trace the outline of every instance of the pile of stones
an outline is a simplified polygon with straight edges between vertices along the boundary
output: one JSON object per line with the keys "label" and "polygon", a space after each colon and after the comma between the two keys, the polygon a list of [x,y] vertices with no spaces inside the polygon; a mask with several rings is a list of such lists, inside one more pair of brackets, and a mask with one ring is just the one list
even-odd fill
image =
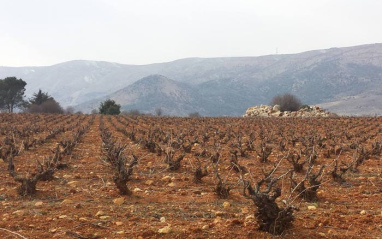
{"label": "pile of stones", "polygon": [[255,106],[248,108],[244,116],[242,117],[333,117],[337,116],[336,114],[328,112],[324,110],[317,106],[306,106],[297,111],[281,111],[279,105],[270,106],[266,105],[262,105],[260,106]]}

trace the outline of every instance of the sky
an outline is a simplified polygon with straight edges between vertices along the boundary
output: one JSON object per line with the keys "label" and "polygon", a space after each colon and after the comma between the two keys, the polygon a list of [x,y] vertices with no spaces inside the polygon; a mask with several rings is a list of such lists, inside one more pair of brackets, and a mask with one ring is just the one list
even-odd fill
{"label": "sky", "polygon": [[297,53],[312,50],[351,46],[374,43],[382,43],[381,12],[382,0],[225,0],[0,0],[0,66],[45,66],[72,60],[94,60],[116,62],[126,64],[146,64],[164,62],[191,57],[221,57],[254,56]]}

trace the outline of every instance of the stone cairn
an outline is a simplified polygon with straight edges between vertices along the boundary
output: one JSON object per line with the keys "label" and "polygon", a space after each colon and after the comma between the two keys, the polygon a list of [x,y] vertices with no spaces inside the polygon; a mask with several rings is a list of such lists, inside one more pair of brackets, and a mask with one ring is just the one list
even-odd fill
{"label": "stone cairn", "polygon": [[248,108],[244,116],[242,117],[334,117],[338,115],[326,111],[317,106],[307,106],[297,111],[283,111],[285,112],[280,111],[280,107],[279,105],[271,106],[266,105],[263,105],[259,106],[255,106]]}

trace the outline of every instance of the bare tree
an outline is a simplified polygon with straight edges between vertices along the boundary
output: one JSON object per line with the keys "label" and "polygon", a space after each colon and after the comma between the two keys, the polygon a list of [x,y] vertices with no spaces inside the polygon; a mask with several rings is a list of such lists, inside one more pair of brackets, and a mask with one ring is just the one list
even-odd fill
{"label": "bare tree", "polygon": [[283,111],[295,111],[299,110],[302,104],[300,100],[295,96],[291,94],[285,94],[283,95],[278,95],[273,98],[270,104],[273,106],[276,105],[280,105],[280,110]]}

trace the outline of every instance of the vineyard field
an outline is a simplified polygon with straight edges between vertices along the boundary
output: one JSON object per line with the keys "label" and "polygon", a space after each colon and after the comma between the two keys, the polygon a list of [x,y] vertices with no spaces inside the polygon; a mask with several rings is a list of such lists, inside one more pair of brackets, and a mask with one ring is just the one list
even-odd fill
{"label": "vineyard field", "polygon": [[291,118],[211,118],[197,117],[193,118],[138,116],[27,114],[14,114],[0,113],[0,238],[216,238],[382,238],[382,117]]}

